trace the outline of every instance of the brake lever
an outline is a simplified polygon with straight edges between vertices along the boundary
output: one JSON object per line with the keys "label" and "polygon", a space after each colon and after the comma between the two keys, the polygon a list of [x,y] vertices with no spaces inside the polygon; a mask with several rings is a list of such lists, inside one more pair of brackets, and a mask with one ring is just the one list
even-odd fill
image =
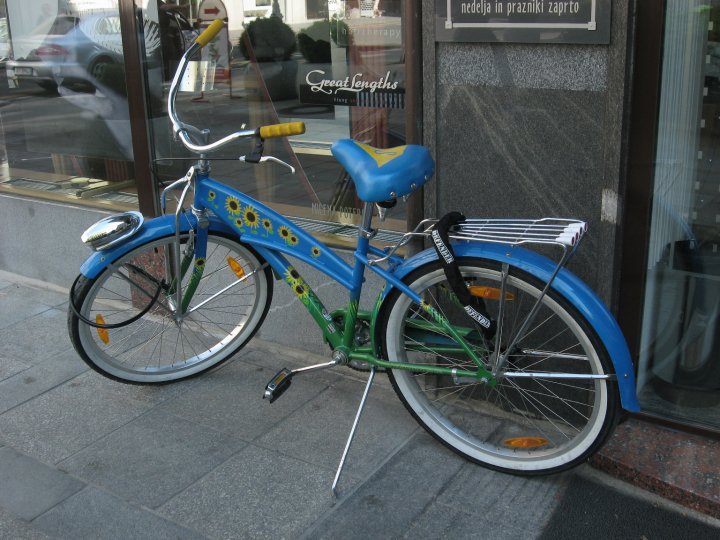
{"label": "brake lever", "polygon": [[295,174],[295,168],[291,165],[275,157],[271,156],[263,156],[259,158],[256,162],[255,160],[249,161],[245,158],[248,156],[239,156],[239,161],[250,163],[259,163],[268,162],[276,163],[290,169],[291,174]]}

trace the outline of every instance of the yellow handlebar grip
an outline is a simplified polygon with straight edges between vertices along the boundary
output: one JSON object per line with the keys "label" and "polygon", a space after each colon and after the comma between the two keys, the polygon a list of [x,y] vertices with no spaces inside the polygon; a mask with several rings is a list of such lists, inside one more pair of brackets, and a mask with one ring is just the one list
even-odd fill
{"label": "yellow handlebar grip", "polygon": [[264,126],[259,129],[259,136],[263,139],[278,137],[282,137],[294,135],[299,135],[305,133],[305,126],[304,122],[289,122],[291,123],[286,123]]}
{"label": "yellow handlebar grip", "polygon": [[216,19],[196,38],[195,43],[196,43],[203,47],[209,43],[219,32],[224,26],[224,22],[220,19]]}

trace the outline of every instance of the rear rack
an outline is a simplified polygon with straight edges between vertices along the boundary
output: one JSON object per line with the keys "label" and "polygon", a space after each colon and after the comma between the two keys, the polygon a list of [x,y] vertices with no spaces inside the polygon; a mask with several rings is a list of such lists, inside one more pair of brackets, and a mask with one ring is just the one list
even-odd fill
{"label": "rear rack", "polygon": [[578,220],[551,218],[544,218],[535,220],[481,219],[469,219],[450,230],[449,238],[457,240],[481,241],[514,245],[531,244],[551,244],[572,247],[579,243],[582,237],[587,230],[587,223]]}
{"label": "rear rack", "polygon": [[[448,238],[458,241],[473,241],[512,245],[534,244],[555,245],[563,247],[562,264],[566,261],[570,254],[579,244],[587,229],[587,223],[579,220],[556,218],[544,218],[540,219],[468,219],[450,229]],[[437,224],[438,219],[425,219],[418,224],[414,230],[403,235],[398,243],[393,246],[386,248],[386,255],[380,258],[369,261],[370,265],[386,261],[400,248],[409,243],[411,239],[419,237],[429,237]]]}

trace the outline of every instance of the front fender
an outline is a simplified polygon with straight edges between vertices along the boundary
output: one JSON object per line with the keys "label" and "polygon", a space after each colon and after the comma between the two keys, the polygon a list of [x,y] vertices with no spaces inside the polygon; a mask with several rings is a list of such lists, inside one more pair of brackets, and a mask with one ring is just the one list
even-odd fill
{"label": "front fender", "polygon": [[[636,412],[640,410],[636,394],[634,368],[624,336],[613,316],[599,297],[582,281],[567,269],[562,268],[552,283],[552,288],[568,299],[578,310],[597,333],[610,356],[616,373],[622,407],[629,411]],[[550,279],[556,267],[556,263],[538,254],[520,247],[511,247],[506,245],[464,242],[466,243],[453,243],[453,249],[457,257],[479,257],[509,264],[523,270],[544,282]],[[437,259],[436,250],[430,248],[408,259],[394,270],[393,275],[401,280],[414,270]],[[388,284],[382,292],[383,300],[389,293],[393,287]]]}
{"label": "front fender", "polygon": [[[135,248],[156,239],[174,235],[175,227],[175,215],[165,215],[145,221],[137,233],[122,243],[109,249],[92,253],[81,266],[80,271],[83,275],[89,278],[95,278],[108,265]],[[180,227],[182,232],[186,232],[197,224],[197,218],[190,212],[185,212],[180,219]],[[225,232],[232,234],[231,230],[220,220],[211,216],[209,220],[211,230]]]}

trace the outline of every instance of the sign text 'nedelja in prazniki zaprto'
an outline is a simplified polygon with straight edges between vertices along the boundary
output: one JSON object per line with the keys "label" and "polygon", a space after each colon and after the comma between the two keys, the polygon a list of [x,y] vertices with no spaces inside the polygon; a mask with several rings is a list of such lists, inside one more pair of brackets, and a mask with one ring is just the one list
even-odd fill
{"label": "sign text 'nedelja in prazniki zaprto'", "polygon": [[611,0],[436,0],[436,41],[476,42],[570,43],[593,44],[608,44],[610,39],[610,22]]}

